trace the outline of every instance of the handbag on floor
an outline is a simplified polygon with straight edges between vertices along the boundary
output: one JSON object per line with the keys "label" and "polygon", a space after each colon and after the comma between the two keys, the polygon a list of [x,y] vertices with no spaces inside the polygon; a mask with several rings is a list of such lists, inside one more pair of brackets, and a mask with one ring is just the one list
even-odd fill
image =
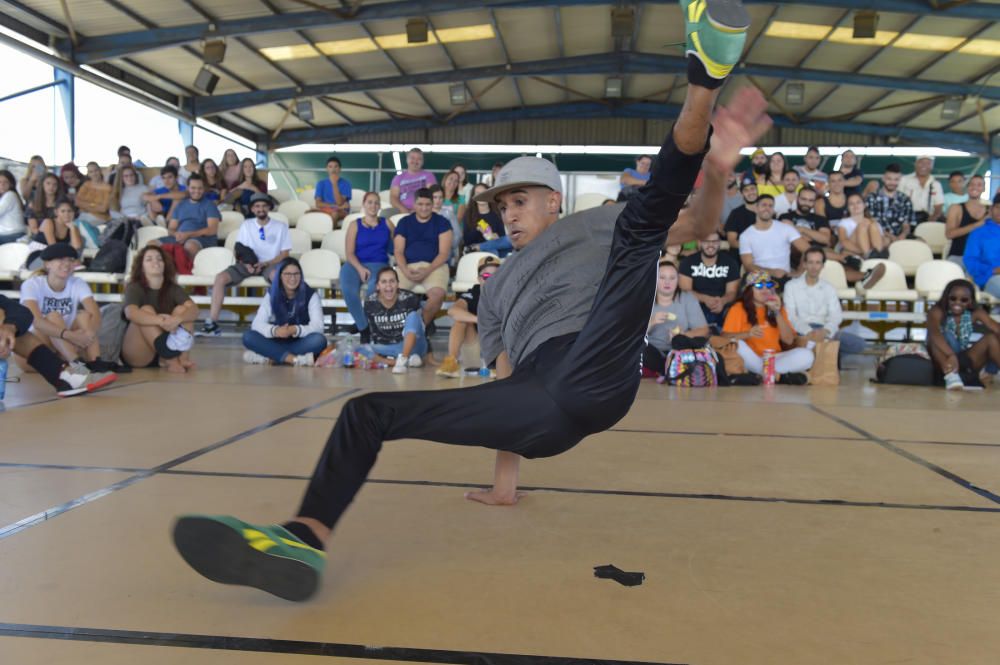
{"label": "handbag on floor", "polygon": [[708,346],[694,349],[672,349],[666,359],[664,375],[657,379],[658,384],[666,382],[672,385],[692,387],[711,387],[718,384],[716,371],[717,357],[714,351]]}
{"label": "handbag on floor", "polygon": [[931,386],[934,382],[934,368],[933,363],[924,345],[917,343],[902,343],[898,344],[890,344],[882,355],[876,369],[876,382],[888,384]]}
{"label": "handbag on floor", "polygon": [[832,340],[825,340],[817,343],[813,350],[815,358],[812,368],[807,373],[810,385],[825,386],[839,386],[839,370],[838,365],[839,349],[840,341]]}

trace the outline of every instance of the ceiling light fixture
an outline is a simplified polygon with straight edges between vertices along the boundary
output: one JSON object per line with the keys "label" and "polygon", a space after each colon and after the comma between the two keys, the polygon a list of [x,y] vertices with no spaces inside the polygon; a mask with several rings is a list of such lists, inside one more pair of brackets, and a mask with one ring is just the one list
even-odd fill
{"label": "ceiling light fixture", "polygon": [[411,44],[428,43],[428,23],[426,19],[422,18],[412,18],[407,21],[406,28],[407,42]]}
{"label": "ceiling light fixture", "polygon": [[855,12],[853,19],[853,39],[869,39],[874,38],[876,34],[879,16],[877,12],[873,10],[860,10]]}
{"label": "ceiling light fixture", "polygon": [[314,110],[311,100],[302,100],[297,102],[296,101],[295,111],[297,116],[304,122],[311,122],[314,118]]}
{"label": "ceiling light fixture", "polygon": [[623,89],[623,79],[620,77],[610,77],[606,79],[605,88],[605,98],[612,99],[617,99],[622,97]]}
{"label": "ceiling light fixture", "polygon": [[804,83],[788,83],[786,87],[786,104],[794,106],[802,105],[804,101]]}

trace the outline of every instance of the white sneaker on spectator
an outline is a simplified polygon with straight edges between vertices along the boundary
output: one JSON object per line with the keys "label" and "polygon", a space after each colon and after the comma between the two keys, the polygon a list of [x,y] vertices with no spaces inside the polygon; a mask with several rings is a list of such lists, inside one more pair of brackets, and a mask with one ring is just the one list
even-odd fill
{"label": "white sneaker on spectator", "polygon": [[269,365],[271,361],[266,357],[250,350],[246,350],[243,355],[243,359],[246,364],[261,365]]}
{"label": "white sneaker on spectator", "polygon": [[964,390],[965,386],[961,378],[957,372],[952,372],[944,375],[945,388],[950,391],[959,390]]}
{"label": "white sneaker on spectator", "polygon": [[117,374],[110,372],[96,373],[89,370],[83,363],[76,361],[69,364],[60,374],[59,378],[63,384],[57,392],[60,397],[67,397],[94,391],[108,385],[118,379]]}
{"label": "white sneaker on spectator", "polygon": [[400,354],[397,358],[392,370],[393,374],[402,374],[407,372],[408,359],[406,355]]}
{"label": "white sneaker on spectator", "polygon": [[408,366],[411,368],[419,368],[423,366],[423,362],[421,356],[414,354],[409,357],[408,362]]}
{"label": "white sneaker on spectator", "polygon": [[293,366],[300,367],[310,367],[314,366],[315,362],[313,354],[309,353],[295,356],[293,362]]}

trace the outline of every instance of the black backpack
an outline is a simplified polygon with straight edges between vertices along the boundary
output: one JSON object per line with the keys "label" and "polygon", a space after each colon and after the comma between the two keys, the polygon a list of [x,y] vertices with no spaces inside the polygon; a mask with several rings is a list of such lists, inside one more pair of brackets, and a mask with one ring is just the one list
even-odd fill
{"label": "black backpack", "polygon": [[100,248],[89,266],[89,270],[95,272],[124,273],[126,266],[128,253],[129,249],[127,244],[120,240],[108,239]]}
{"label": "black backpack", "polygon": [[934,385],[934,369],[933,362],[922,355],[914,354],[901,354],[889,358],[879,363],[876,369],[876,379],[877,383],[890,384],[924,386]]}

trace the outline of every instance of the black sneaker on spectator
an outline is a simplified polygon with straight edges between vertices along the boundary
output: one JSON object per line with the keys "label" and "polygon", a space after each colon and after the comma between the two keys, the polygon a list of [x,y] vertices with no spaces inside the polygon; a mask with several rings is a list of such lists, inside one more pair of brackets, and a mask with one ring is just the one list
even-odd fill
{"label": "black sneaker on spectator", "polygon": [[132,369],[130,366],[109,361],[99,358],[93,361],[88,361],[84,362],[85,366],[92,372],[103,373],[107,372],[118,373],[131,373]]}
{"label": "black sneaker on spectator", "polygon": [[862,267],[862,262],[860,258],[855,256],[848,256],[843,260],[844,265],[855,270],[861,271]]}
{"label": "black sneaker on spectator", "polygon": [[90,371],[82,362],[72,362],[60,374],[59,378],[60,382],[56,393],[61,397],[67,397],[95,391],[112,383],[118,378],[116,374],[109,372],[99,373]]}
{"label": "black sneaker on spectator", "polygon": [[215,321],[206,321],[200,330],[195,334],[198,336],[221,336],[222,333],[221,328]]}
{"label": "black sneaker on spectator", "polygon": [[370,327],[366,327],[366,328],[360,331],[360,342],[363,346],[371,343],[371,331]]}
{"label": "black sneaker on spectator", "polygon": [[805,373],[789,372],[779,376],[777,383],[783,385],[806,385],[808,382],[808,378]]}
{"label": "black sneaker on spectator", "polygon": [[877,284],[885,274],[886,270],[885,265],[880,263],[873,268],[866,272],[860,283],[862,291],[866,291],[869,290]]}

